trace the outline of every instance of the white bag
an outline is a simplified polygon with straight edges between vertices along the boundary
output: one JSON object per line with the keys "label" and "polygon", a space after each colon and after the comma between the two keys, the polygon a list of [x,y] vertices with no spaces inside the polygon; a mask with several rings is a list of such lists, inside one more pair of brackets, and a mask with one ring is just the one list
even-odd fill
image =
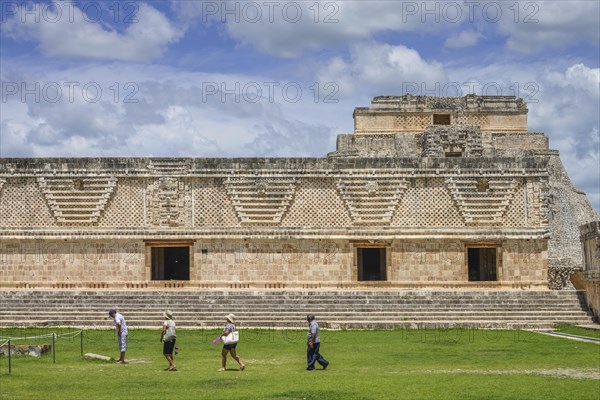
{"label": "white bag", "polygon": [[163,342],[167,342],[171,341],[176,338],[176,331],[175,324],[173,323],[168,323],[167,325],[167,329],[164,335],[163,336]]}
{"label": "white bag", "polygon": [[224,344],[233,344],[238,342],[239,340],[239,333],[238,331],[234,331],[232,332],[231,332],[227,335],[222,337],[222,340]]}

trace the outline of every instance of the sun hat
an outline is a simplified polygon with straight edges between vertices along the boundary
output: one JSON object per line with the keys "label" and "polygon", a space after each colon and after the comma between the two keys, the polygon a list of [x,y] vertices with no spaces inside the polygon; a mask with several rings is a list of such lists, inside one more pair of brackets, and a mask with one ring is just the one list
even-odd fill
{"label": "sun hat", "polygon": [[118,312],[114,309],[112,309],[108,311],[108,314],[109,316],[113,314],[115,314]]}
{"label": "sun hat", "polygon": [[234,323],[235,323],[235,318],[236,318],[234,314],[232,313],[231,313],[227,315],[226,318],[229,322]]}
{"label": "sun hat", "polygon": [[172,319],[172,312],[169,310],[167,310],[167,311],[163,313],[163,316],[168,319]]}

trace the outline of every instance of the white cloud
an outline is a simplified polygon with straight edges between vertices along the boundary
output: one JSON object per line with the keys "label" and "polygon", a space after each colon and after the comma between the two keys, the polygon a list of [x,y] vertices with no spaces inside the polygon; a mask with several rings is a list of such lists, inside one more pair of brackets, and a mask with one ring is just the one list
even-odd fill
{"label": "white cloud", "polygon": [[463,31],[446,39],[444,46],[446,48],[461,48],[473,46],[478,43],[479,39],[483,38],[483,35],[475,31],[470,30],[466,31]]}
{"label": "white cloud", "polygon": [[565,78],[568,83],[574,87],[588,92],[593,96],[597,98],[600,94],[600,68],[595,68],[593,69],[588,67],[583,64],[577,64],[568,68],[565,74]]}
{"label": "white cloud", "polygon": [[597,45],[600,44],[600,37],[598,25],[600,10],[600,2],[594,1],[535,1],[537,2],[502,3],[504,7],[504,12],[507,17],[500,20],[497,28],[500,33],[508,34],[507,48],[524,53],[538,53],[548,49],[564,47],[571,44],[583,41]]}
{"label": "white cloud", "polygon": [[[257,2],[222,1],[210,4],[199,2],[176,2],[173,6],[183,23],[188,24],[194,19],[204,22],[223,22],[229,35],[244,45],[252,46],[263,53],[281,57],[297,57],[307,50],[320,50],[328,47],[344,45],[349,42],[371,40],[377,32],[407,32],[411,31],[433,33],[450,27],[454,29],[456,25],[468,17],[468,10],[457,3],[459,11],[447,10],[447,5],[437,1],[406,2],[390,1],[363,1]],[[433,13],[427,14],[427,9],[436,9]]]}
{"label": "white cloud", "polygon": [[[284,82],[275,88],[273,103],[267,96],[267,86],[258,101],[247,100],[252,94],[241,89],[248,83],[275,82],[273,78],[265,77],[187,72],[169,68],[115,63],[111,65],[89,65],[84,69],[71,69],[41,73],[24,69],[15,75],[4,70],[0,76],[3,82],[27,82],[27,88],[33,87],[33,82],[40,82],[40,100],[36,101],[34,95],[28,95],[24,102],[20,93],[2,93],[6,98],[0,118],[0,156],[48,157],[53,156],[79,157],[86,156],[138,157],[157,156],[214,157],[293,155],[321,155],[334,150],[332,128],[325,116],[328,111],[315,102],[308,83],[303,86],[303,95],[297,103],[286,102],[282,88]],[[102,97],[96,102],[90,102],[84,97],[82,87],[90,81],[102,89]],[[59,101],[49,101],[43,93],[43,86],[54,83],[63,89],[63,95]],[[238,99],[232,94],[223,95],[220,91],[208,94],[206,84],[217,84],[218,90],[239,87]],[[136,84],[135,103],[124,103],[125,95],[134,92],[123,90],[127,83]],[[78,83],[74,91],[73,101],[69,101],[68,90],[63,84],[68,81]],[[306,122],[321,115],[323,124]],[[115,84],[120,88],[119,98],[115,98]],[[118,77],[113,73],[119,71]]]}
{"label": "white cloud", "polygon": [[600,3],[596,1],[520,1],[502,2],[485,0],[478,2],[405,1],[275,2],[270,3],[252,2],[247,3],[236,1],[208,2],[211,7],[209,12],[207,2],[190,2],[175,3],[174,7],[184,26],[200,20],[204,24],[212,22],[224,23],[228,34],[243,45],[251,46],[263,53],[281,57],[299,57],[306,51],[318,51],[326,48],[345,45],[350,42],[373,40],[376,34],[387,33],[419,32],[433,37],[442,32],[452,34],[445,44],[445,48],[460,48],[475,45],[483,36],[474,31],[484,32],[487,37],[493,37],[499,34],[507,37],[506,45],[509,49],[526,53],[532,53],[551,48],[560,48],[581,41],[599,45],[598,22]]}
{"label": "white cloud", "polygon": [[62,9],[61,3],[57,3],[61,13],[48,9],[46,18],[26,18],[22,17],[23,13],[22,8],[17,9],[14,16],[2,24],[2,34],[17,40],[23,40],[34,41],[38,43],[38,49],[45,55],[51,57],[77,57],[104,60],[145,61],[157,58],[163,55],[168,45],[180,39],[183,32],[175,28],[165,16],[153,7],[145,3],[139,3],[133,20],[123,33],[91,19],[86,20],[82,10],[72,5],[72,13]]}
{"label": "white cloud", "polygon": [[378,43],[363,43],[351,46],[350,60],[346,61],[338,57],[331,60],[319,73],[319,81],[324,82],[335,82],[339,85],[341,97],[350,96],[355,93],[366,91],[375,95],[386,95],[401,94],[409,84],[415,83],[419,85],[426,84],[431,87],[437,82],[444,82],[446,78],[443,66],[437,62],[428,62],[421,57],[418,51],[400,45],[396,46]]}

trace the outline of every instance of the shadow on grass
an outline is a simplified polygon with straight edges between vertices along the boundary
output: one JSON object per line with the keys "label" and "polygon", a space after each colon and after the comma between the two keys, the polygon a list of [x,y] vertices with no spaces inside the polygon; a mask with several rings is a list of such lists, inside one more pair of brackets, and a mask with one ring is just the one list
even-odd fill
{"label": "shadow on grass", "polygon": [[267,398],[272,399],[295,399],[293,400],[302,399],[308,400],[315,399],[336,399],[351,398],[352,394],[348,392],[344,392],[339,390],[309,390],[305,391],[294,391],[284,392]]}

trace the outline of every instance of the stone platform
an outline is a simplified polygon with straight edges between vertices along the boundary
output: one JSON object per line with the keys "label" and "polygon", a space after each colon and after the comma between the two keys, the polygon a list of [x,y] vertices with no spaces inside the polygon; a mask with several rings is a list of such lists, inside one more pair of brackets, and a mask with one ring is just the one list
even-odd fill
{"label": "stone platform", "polygon": [[594,324],[586,306],[584,292],[568,290],[559,291],[487,290],[352,290],[262,290],[239,289],[235,290],[137,290],[123,291],[101,290],[80,291],[72,290],[17,290],[0,292],[0,326],[70,326],[84,328],[112,328],[112,323],[107,316],[108,309],[116,308],[124,315],[131,329],[160,327],[163,321],[162,313],[169,308],[173,313],[179,328],[218,328],[224,325],[224,316],[229,313],[237,314],[239,328],[305,328],[305,317],[307,313],[315,314],[323,327],[332,329],[421,328],[473,327],[482,328],[548,329],[558,324]]}

